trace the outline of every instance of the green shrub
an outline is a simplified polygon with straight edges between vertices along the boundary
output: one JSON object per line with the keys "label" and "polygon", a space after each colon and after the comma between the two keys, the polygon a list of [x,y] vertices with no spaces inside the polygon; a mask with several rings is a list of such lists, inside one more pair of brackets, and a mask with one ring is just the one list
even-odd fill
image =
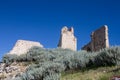
{"label": "green shrub", "polygon": [[21,56],[11,55],[6,55],[3,57],[3,61],[7,63],[14,62],[12,61],[23,62],[33,62],[30,67],[26,70],[26,72],[21,75],[20,75],[16,78],[23,80],[58,80],[60,79],[60,75],[61,71],[67,71],[73,69],[71,70],[77,69],[81,70],[87,68],[95,68],[103,66],[107,66],[120,65],[120,48],[119,46],[117,47],[112,47],[107,49],[103,49],[97,52],[78,51],[73,51],[66,49],[56,48],[58,49],[45,49],[37,47],[35,47],[31,48],[27,54],[19,55]]}
{"label": "green shrub", "polygon": [[7,54],[3,56],[2,61],[3,62],[7,64],[11,64],[12,62],[16,61],[17,55],[11,54]]}
{"label": "green shrub", "polygon": [[29,67],[27,70],[25,70],[27,71],[18,77],[24,80],[51,80],[49,79],[55,80],[59,80],[60,79],[60,75],[61,71],[64,71],[64,66],[58,63],[50,62],[43,62],[45,63],[41,63],[36,65],[34,64]]}
{"label": "green shrub", "polygon": [[113,47],[106,49],[102,49],[101,51],[97,53],[99,55],[95,56],[94,62],[94,65],[98,67],[102,66],[106,66],[119,65],[120,63],[120,47]]}

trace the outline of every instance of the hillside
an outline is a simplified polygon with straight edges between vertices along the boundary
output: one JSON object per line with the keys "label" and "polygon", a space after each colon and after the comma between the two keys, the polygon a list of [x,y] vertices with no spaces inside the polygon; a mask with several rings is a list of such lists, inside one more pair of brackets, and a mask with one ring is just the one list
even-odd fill
{"label": "hillside", "polygon": [[115,76],[120,76],[120,66],[112,66],[110,67],[102,67],[94,69],[87,70],[83,71],[80,70],[76,71],[72,70],[74,71],[70,71],[62,73],[61,80],[109,80],[113,78]]}
{"label": "hillside", "polygon": [[[66,49],[59,49],[61,48],[55,49],[45,49],[38,47],[34,47],[29,50],[30,51],[25,54],[23,54],[19,56],[10,54],[6,54],[3,58],[3,63],[1,63],[0,68],[0,79],[3,80],[10,80],[8,79],[15,80],[96,80],[107,80],[108,78],[109,77],[115,74],[116,75],[118,75],[120,73],[119,69],[120,61],[120,47],[118,46],[116,47],[114,47],[103,49],[98,52],[94,52],[78,51],[73,51]],[[106,79],[102,79],[102,77],[104,78]]]}

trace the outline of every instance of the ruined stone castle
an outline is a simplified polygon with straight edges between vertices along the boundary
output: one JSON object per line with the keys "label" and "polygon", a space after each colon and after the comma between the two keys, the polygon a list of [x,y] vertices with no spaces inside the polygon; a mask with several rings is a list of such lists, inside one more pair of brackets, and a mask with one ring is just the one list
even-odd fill
{"label": "ruined stone castle", "polygon": [[[91,41],[83,47],[82,46],[82,50],[93,51],[98,51],[103,48],[109,48],[109,42],[108,33],[108,29],[107,25],[105,25],[100,28],[96,30],[91,33]],[[77,49],[77,39],[74,35],[74,30],[72,26],[69,30],[66,26],[61,29],[61,33],[58,45],[58,47],[65,49],[70,49],[76,51]],[[23,40],[18,40],[13,48],[9,53],[9,54],[13,54],[20,55],[28,52],[30,48],[35,47],[33,46],[43,47],[43,45],[42,45],[38,42]]]}
{"label": "ruined stone castle", "polygon": [[13,48],[9,53],[9,54],[13,54],[20,55],[28,52],[30,48],[35,47],[33,46],[43,47],[43,45],[42,45],[38,42],[31,41],[25,40],[18,40]]}
{"label": "ruined stone castle", "polygon": [[92,51],[98,51],[103,48],[109,48],[109,42],[108,33],[108,29],[107,25],[105,25],[100,28],[96,30],[91,33],[91,41],[86,45],[82,48],[83,50]]}
{"label": "ruined stone castle", "polygon": [[60,38],[58,45],[58,47],[65,49],[70,49],[76,51],[77,49],[77,40],[75,36],[74,35],[74,30],[72,26],[69,30],[66,26],[62,28]]}

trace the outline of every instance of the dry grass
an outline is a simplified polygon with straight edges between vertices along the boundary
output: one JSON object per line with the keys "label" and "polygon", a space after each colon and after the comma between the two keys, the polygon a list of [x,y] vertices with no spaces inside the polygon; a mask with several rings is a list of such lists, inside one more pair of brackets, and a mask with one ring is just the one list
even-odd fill
{"label": "dry grass", "polygon": [[113,67],[115,66],[111,67],[102,67],[97,69],[87,70],[83,72],[81,71],[73,71],[62,73],[62,75],[61,80],[109,80],[112,76],[116,75],[120,75],[120,71],[119,70],[115,72],[111,71],[118,68],[119,67]]}

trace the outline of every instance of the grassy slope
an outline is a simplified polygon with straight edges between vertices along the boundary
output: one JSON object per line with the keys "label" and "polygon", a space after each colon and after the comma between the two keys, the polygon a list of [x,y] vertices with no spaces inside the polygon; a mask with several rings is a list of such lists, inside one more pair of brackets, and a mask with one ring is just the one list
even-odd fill
{"label": "grassy slope", "polygon": [[[82,71],[71,71],[62,73],[62,75],[61,80],[109,80],[112,76],[116,75],[117,77],[119,75],[120,77],[120,70],[118,70],[115,69],[119,69],[118,68],[118,66],[115,66],[111,67],[103,67],[95,69],[85,70],[84,72]],[[115,70],[116,70],[117,71],[113,71]],[[119,67],[120,69],[120,66]]]}

